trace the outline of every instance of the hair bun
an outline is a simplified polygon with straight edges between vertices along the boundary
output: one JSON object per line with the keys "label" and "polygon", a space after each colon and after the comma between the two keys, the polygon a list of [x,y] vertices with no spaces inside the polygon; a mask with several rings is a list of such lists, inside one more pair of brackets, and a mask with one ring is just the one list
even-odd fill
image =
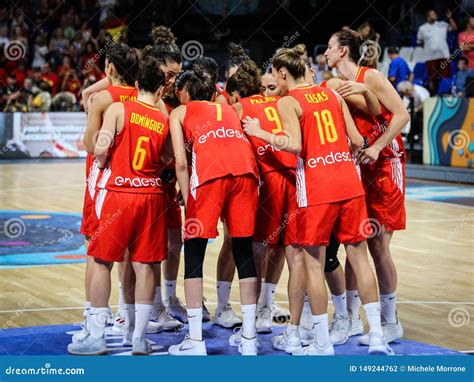
{"label": "hair bun", "polygon": [[299,44],[292,48],[295,53],[300,56],[306,56],[307,54],[307,49],[305,45],[303,44]]}
{"label": "hair bun", "polygon": [[169,28],[168,28],[164,26],[158,26],[153,28],[150,34],[152,38],[154,44],[156,45],[169,44],[167,45],[175,44],[176,40],[176,39],[174,35]]}

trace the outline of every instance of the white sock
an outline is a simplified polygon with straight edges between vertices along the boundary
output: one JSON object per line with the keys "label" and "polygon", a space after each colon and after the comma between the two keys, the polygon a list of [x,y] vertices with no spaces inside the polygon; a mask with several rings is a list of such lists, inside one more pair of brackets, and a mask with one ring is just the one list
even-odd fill
{"label": "white sock", "polygon": [[301,326],[307,329],[311,329],[313,326],[313,319],[309,302],[307,295],[305,295],[304,303],[301,317],[300,322],[300,326]]}
{"label": "white sock", "polygon": [[161,286],[156,286],[155,288],[155,292],[153,305],[156,306],[162,305],[163,303],[161,291]]}
{"label": "white sock", "polygon": [[245,338],[250,339],[256,337],[256,304],[249,304],[245,305],[241,305],[241,309],[243,318],[242,330],[242,334]]}
{"label": "white sock", "polygon": [[125,304],[125,312],[126,310],[125,321],[123,331],[126,332],[132,330],[135,326],[135,304]]}
{"label": "white sock", "polygon": [[170,297],[176,297],[176,280],[163,280],[164,286],[164,300],[166,303],[167,304],[169,303]]}
{"label": "white sock", "polygon": [[288,336],[298,331],[299,327],[298,325],[293,325],[290,323],[289,322],[285,331]]}
{"label": "white sock", "polygon": [[84,306],[84,311],[83,315],[85,319],[85,329],[88,331],[90,331],[90,311],[91,305],[90,301],[85,301]]}
{"label": "white sock", "polygon": [[135,327],[132,338],[134,340],[137,338],[144,338],[146,333],[146,329],[152,312],[153,305],[149,304],[141,304],[135,303]]}
{"label": "white sock", "polygon": [[123,293],[122,283],[120,281],[119,283],[119,299],[118,306],[119,314],[123,317],[125,317],[126,314],[125,309],[125,305]]}
{"label": "white sock", "polygon": [[189,335],[192,340],[202,341],[202,319],[203,315],[202,311],[202,307],[199,308],[187,309],[187,315],[189,326]]}
{"label": "white sock", "polygon": [[348,315],[347,304],[346,292],[342,293],[344,294],[338,295],[332,295],[332,299],[334,306],[335,310],[335,314],[338,314],[346,316]]}
{"label": "white sock", "polygon": [[90,326],[91,328],[90,333],[93,338],[101,338],[105,333],[105,329],[108,316],[108,307],[90,307]]}
{"label": "white sock", "polygon": [[372,302],[374,303],[370,303],[363,305],[363,307],[365,312],[369,327],[369,333],[372,332],[382,333],[381,320],[380,307],[380,303],[378,302]]}
{"label": "white sock", "polygon": [[382,308],[381,316],[384,322],[391,323],[397,323],[396,308],[396,304],[397,300],[396,296],[396,292],[388,294],[380,294],[381,310]]}
{"label": "white sock", "polygon": [[316,337],[316,340],[318,344],[322,346],[322,345],[326,344],[329,340],[329,333],[328,314],[326,313],[327,314],[315,315],[312,316],[314,325],[313,330]]}
{"label": "white sock", "polygon": [[262,284],[261,297],[261,304],[262,306],[266,306],[271,308],[273,304],[275,291],[277,286],[276,284],[269,283],[263,282]]}
{"label": "white sock", "polygon": [[358,292],[358,290],[348,290],[346,291],[347,301],[347,308],[348,312],[351,317],[356,319],[359,318],[359,311],[361,303]]}
{"label": "white sock", "polygon": [[217,281],[217,285],[218,309],[223,307],[229,303],[231,290],[232,282],[224,281]]}

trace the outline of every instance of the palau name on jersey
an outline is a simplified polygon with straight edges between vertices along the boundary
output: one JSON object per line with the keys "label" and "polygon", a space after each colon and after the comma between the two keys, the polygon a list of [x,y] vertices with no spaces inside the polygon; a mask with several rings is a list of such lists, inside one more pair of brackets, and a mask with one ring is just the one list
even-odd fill
{"label": "palau name on jersey", "polygon": [[139,114],[139,113],[132,112],[130,118],[130,123],[133,123],[158,133],[159,134],[163,134],[164,124],[153,119],[148,117],[149,116]]}
{"label": "palau name on jersey", "polygon": [[266,96],[253,99],[255,98],[250,98],[250,103],[253,104],[262,104],[276,101],[277,99],[276,97],[270,96]]}
{"label": "palau name on jersey", "polygon": [[318,103],[323,102],[328,100],[328,98],[327,94],[323,91],[315,93],[306,93],[305,96],[306,100],[310,103]]}

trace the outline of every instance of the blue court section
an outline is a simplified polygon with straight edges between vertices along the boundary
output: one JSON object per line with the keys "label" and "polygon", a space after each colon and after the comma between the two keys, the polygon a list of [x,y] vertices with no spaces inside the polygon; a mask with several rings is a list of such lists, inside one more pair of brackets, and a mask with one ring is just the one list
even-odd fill
{"label": "blue court section", "polygon": [[[53,326],[42,326],[25,328],[5,329],[0,331],[0,355],[64,355],[68,353],[66,349],[71,340],[71,335],[80,328],[73,325],[55,325]],[[213,324],[208,323],[203,325],[205,339],[209,355],[238,355],[237,348],[228,346],[228,339],[233,330],[227,330]],[[391,345],[396,354],[401,355],[463,355],[463,354],[449,349],[407,340],[402,340]],[[176,344],[183,340],[184,336],[188,331],[186,325],[181,331],[173,332],[164,332],[146,335],[152,343],[153,351],[152,355],[167,355],[167,350],[170,345]],[[272,335],[279,334],[283,331],[284,326],[274,326],[272,334],[259,335],[259,354],[264,355],[285,356],[284,352],[273,350],[271,342]],[[111,327],[107,327],[107,344],[111,355],[130,355],[130,348],[121,346],[121,334],[113,332]],[[367,355],[367,347],[358,345],[354,336],[346,344],[335,347],[336,355]]]}
{"label": "blue court section", "polygon": [[409,200],[431,201],[433,202],[457,204],[460,205],[474,207],[474,187],[470,185],[445,183],[427,183],[411,180],[407,180],[406,197]]}

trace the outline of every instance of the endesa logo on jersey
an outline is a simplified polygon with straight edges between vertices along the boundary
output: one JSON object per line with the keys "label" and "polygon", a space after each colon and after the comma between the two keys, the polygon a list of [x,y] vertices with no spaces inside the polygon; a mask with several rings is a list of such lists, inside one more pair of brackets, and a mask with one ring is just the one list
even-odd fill
{"label": "endesa logo on jersey", "polygon": [[269,144],[265,145],[263,145],[258,147],[257,151],[258,155],[262,156],[266,154],[267,151],[276,152],[280,152],[281,150]]}
{"label": "endesa logo on jersey", "polygon": [[327,165],[331,165],[344,162],[352,162],[353,160],[352,156],[350,152],[337,152],[335,153],[331,151],[328,155],[312,158],[307,158],[306,162],[308,167],[313,168],[321,164],[325,166]]}
{"label": "endesa logo on jersey", "polygon": [[129,178],[120,176],[117,176],[114,182],[116,186],[121,187],[147,188],[150,187],[162,187],[162,182],[161,178],[141,178],[137,177],[133,178]]}
{"label": "endesa logo on jersey", "polygon": [[199,144],[204,144],[208,139],[229,138],[235,138],[242,139],[248,142],[249,142],[248,139],[242,131],[231,129],[227,129],[226,130],[224,126],[214,131],[215,130],[213,130],[201,135],[198,139]]}

